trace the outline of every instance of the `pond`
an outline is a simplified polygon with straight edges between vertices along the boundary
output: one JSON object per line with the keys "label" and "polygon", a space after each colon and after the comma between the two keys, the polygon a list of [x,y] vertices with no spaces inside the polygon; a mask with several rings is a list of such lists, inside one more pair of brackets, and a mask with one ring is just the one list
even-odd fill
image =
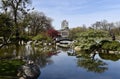
{"label": "pond", "polygon": [[[66,49],[53,46],[41,48],[42,47],[35,47],[30,45],[20,46],[12,45],[8,45],[10,46],[6,46],[0,49],[0,79],[18,79],[16,75],[17,74],[16,72],[18,71],[11,71],[13,70],[21,65],[22,65],[25,63],[18,60],[32,60],[38,65],[41,72],[38,78],[39,79],[120,79],[119,71],[120,69],[120,56],[116,55],[106,54],[96,54],[94,58],[95,59],[93,59],[86,54],[85,54],[81,52],[81,56],[79,56],[68,54],[74,52],[74,50],[70,49],[71,48]],[[8,66],[5,68],[3,67]],[[12,68],[13,66],[14,68]]]}

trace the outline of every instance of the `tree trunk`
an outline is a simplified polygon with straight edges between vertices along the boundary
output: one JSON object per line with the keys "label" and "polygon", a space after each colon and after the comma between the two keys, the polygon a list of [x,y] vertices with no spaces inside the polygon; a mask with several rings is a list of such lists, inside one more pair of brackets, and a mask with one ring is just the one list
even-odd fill
{"label": "tree trunk", "polygon": [[16,38],[16,42],[18,45],[19,39],[19,31],[17,19],[17,10],[15,10],[14,13],[14,18],[15,26]]}

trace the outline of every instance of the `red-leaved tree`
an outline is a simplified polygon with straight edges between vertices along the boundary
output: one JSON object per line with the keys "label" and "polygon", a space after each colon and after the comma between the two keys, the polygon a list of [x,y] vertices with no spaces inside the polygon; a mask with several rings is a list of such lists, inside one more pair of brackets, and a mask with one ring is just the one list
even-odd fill
{"label": "red-leaved tree", "polygon": [[54,38],[58,36],[59,34],[60,33],[56,30],[54,29],[51,29],[47,30],[48,37],[49,36],[52,38]]}

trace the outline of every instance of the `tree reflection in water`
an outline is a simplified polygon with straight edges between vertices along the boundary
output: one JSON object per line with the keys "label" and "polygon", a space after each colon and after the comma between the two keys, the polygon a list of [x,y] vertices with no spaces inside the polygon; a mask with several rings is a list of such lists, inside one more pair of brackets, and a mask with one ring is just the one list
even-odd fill
{"label": "tree reflection in water", "polygon": [[101,59],[114,61],[118,61],[120,58],[120,54],[111,54],[105,53],[101,53],[98,55],[102,58]]}
{"label": "tree reflection in water", "polygon": [[56,47],[36,47],[29,45],[21,46],[11,45],[7,45],[9,46],[5,46],[1,49],[0,50],[0,59],[11,59],[9,60],[14,59],[21,59],[26,61],[31,60],[32,60],[39,65],[41,66],[39,67],[43,67],[47,64],[53,63],[52,59],[51,61],[50,58],[50,57],[57,54],[58,53],[56,49],[54,48]]}
{"label": "tree reflection in water", "polygon": [[[0,59],[3,60],[7,60],[5,61],[10,60],[17,60],[15,59],[20,60],[21,60],[27,63],[29,60],[32,60],[34,63],[35,64],[41,68],[44,67],[49,64],[51,64],[54,62],[49,58],[52,56],[57,54],[58,53],[54,47],[36,47],[29,45],[21,46],[11,45],[7,45],[9,46],[5,46],[0,49]],[[15,64],[17,63],[12,63]],[[13,73],[16,74],[18,73]],[[0,76],[2,76],[1,74]],[[7,77],[7,74],[6,75]]]}
{"label": "tree reflection in water", "polygon": [[94,57],[94,59],[90,57],[82,55],[82,57],[78,58],[77,65],[78,63],[78,67],[79,66],[86,69],[88,71],[94,72],[97,73],[102,73],[106,71],[107,70],[108,70],[107,64],[101,60],[99,59],[95,59]]}

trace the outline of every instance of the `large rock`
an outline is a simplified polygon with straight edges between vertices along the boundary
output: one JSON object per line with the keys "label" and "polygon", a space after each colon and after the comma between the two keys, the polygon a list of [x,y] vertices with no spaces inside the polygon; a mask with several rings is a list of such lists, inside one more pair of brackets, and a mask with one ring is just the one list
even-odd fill
{"label": "large rock", "polygon": [[73,49],[76,51],[80,51],[82,49],[78,46],[77,46]]}
{"label": "large rock", "polygon": [[19,79],[37,79],[39,76],[41,72],[40,71],[39,67],[33,63],[31,64],[26,64],[22,66],[21,67],[18,72],[17,76],[19,76]]}

